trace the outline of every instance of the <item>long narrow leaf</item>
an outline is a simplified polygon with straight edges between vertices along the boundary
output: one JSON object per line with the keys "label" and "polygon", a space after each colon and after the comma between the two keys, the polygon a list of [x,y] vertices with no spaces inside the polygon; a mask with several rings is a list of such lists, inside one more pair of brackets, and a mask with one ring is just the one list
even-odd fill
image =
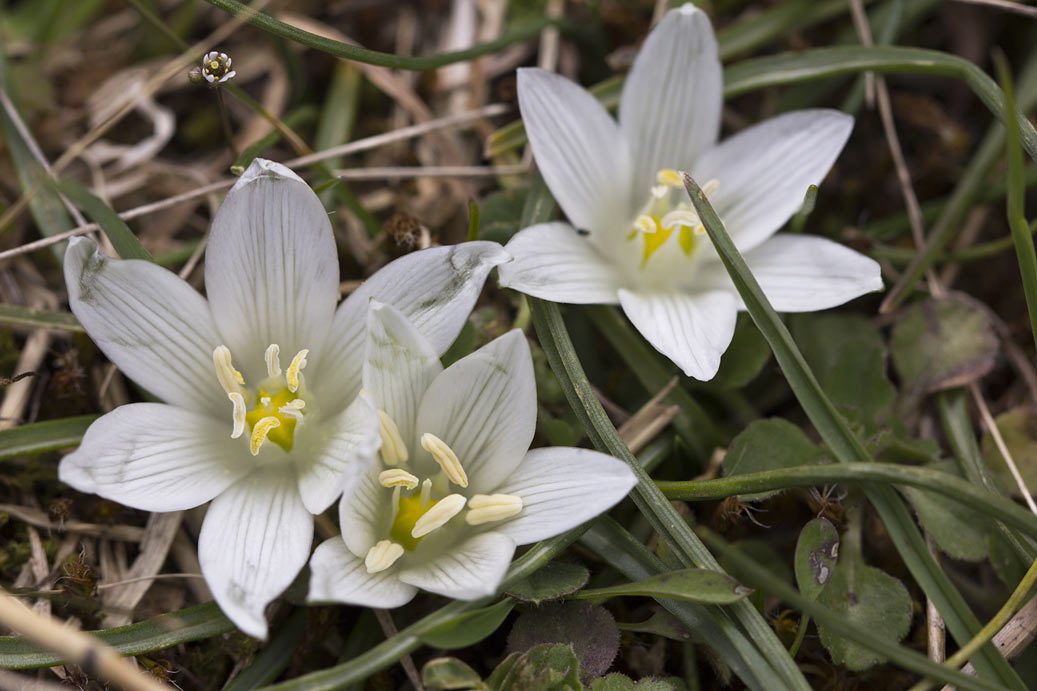
{"label": "long narrow leaf", "polygon": [[28,424],[0,431],[0,460],[30,455],[79,445],[88,426],[100,416],[97,415],[85,415],[81,416]]}
{"label": "long narrow leaf", "polygon": [[75,316],[68,312],[59,312],[29,308],[16,305],[10,305],[2,304],[0,308],[0,324],[25,327],[44,328],[76,333],[85,333],[85,329],[81,326]]}

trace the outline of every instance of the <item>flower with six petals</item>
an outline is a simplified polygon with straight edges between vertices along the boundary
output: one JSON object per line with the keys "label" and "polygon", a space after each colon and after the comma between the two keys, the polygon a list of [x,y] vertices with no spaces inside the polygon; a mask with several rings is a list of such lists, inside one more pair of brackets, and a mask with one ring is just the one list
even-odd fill
{"label": "flower with six petals", "polygon": [[206,299],[171,272],[141,260],[110,260],[90,240],[72,240],[66,254],[65,271],[71,309],[104,354],[137,384],[165,403],[134,403],[117,408],[91,425],[78,449],[60,462],[59,478],[67,484],[141,510],[164,512],[188,509],[212,500],[199,535],[199,562],[219,606],[242,631],[259,638],[266,635],[265,607],[294,580],[310,555],[314,517],[352,487],[370,465],[381,442],[379,415],[360,391],[368,302],[373,298],[395,305],[413,321],[437,355],[445,351],[462,327],[490,269],[506,257],[497,243],[478,242],[414,252],[382,268],[336,309],[339,281],[338,257],[328,217],[316,194],[294,173],[280,164],[257,159],[229,192],[213,222],[205,268]]}
{"label": "flower with six petals", "polygon": [[369,317],[367,352],[364,367],[364,394],[377,407],[382,423],[381,463],[367,473],[353,494],[340,501],[341,535],[319,544],[311,560],[310,601],[343,602],[382,608],[398,607],[411,600],[419,589],[467,601],[492,594],[500,584],[517,546],[559,534],[611,508],[637,483],[632,471],[622,461],[591,450],[559,447],[529,450],[536,419],[536,394],[531,355],[523,333],[515,329],[443,370],[434,348],[402,314],[386,304],[373,304]]}
{"label": "flower with six petals", "polygon": [[875,261],[825,238],[773,234],[799,209],[809,186],[821,183],[849,136],[854,120],[841,112],[819,109],[789,112],[760,123],[718,143],[722,102],[722,78],[715,37],[706,14],[688,4],[668,12],[646,40],[623,87],[617,123],[587,91],[559,76],[536,68],[521,69],[518,76],[519,105],[532,150],[542,175],[572,225],[558,222],[538,224],[518,232],[505,248],[515,259],[499,268],[501,284],[534,296],[568,304],[619,304],[635,326],[655,348],[679,365],[686,374],[704,380],[712,378],[733,335],[737,310],[744,308],[682,185],[678,171],[687,170],[699,182],[771,303],[778,311],[795,312],[827,309],[882,287],[879,266]]}

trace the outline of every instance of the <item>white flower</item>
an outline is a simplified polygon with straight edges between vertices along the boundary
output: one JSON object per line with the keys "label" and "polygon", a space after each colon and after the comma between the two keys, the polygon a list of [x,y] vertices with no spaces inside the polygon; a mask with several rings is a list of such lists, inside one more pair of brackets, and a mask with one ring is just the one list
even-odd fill
{"label": "white flower", "polygon": [[206,81],[211,85],[222,84],[230,80],[236,75],[236,71],[231,70],[232,59],[225,53],[215,51],[211,51],[204,56],[203,55],[201,72]]}
{"label": "white flower", "polygon": [[522,331],[512,331],[443,370],[431,344],[397,311],[387,305],[373,304],[369,319],[367,356],[364,367],[364,390],[381,412],[383,440],[380,463],[369,471],[353,495],[340,501],[341,535],[317,546],[311,561],[310,601],[336,601],[382,608],[404,605],[421,589],[465,601],[492,594],[497,589],[517,546],[556,535],[584,522],[615,505],[637,482],[632,472],[622,461],[594,451],[574,448],[528,449],[534,433],[537,406],[532,360]]}
{"label": "white flower", "polygon": [[214,219],[204,268],[208,302],[175,274],[143,260],[109,260],[88,240],[73,240],[66,254],[65,271],[71,309],[106,356],[141,387],[166,403],[136,403],[120,407],[91,424],[79,449],[62,460],[58,477],[69,485],[142,510],[165,512],[191,508],[212,500],[199,537],[199,558],[204,576],[223,611],[243,631],[258,638],[266,636],[265,606],[292,582],[310,555],[314,514],[325,511],[344,490],[348,492],[372,463],[380,442],[378,412],[360,396],[366,313],[371,297],[394,304],[414,320],[436,354],[445,351],[463,325],[489,270],[506,257],[498,244],[483,242],[435,248],[407,255],[378,271],[336,310],[339,281],[338,257],[328,217],[318,198],[300,178],[282,165],[256,160],[231,190]]}
{"label": "white flower", "polygon": [[722,103],[722,77],[714,34],[705,14],[688,4],[669,12],[647,38],[623,87],[617,123],[587,91],[559,76],[537,69],[518,70],[518,93],[522,117],[540,172],[571,223],[541,223],[519,232],[505,248],[516,260],[499,269],[502,284],[534,296],[565,303],[618,303],[644,337],[691,376],[705,381],[714,375],[733,334],[737,309],[744,308],[676,173],[686,169],[700,183],[770,301],[779,312],[812,311],[832,307],[882,287],[878,263],[825,238],[773,234],[800,208],[809,185],[820,183],[845,144],[853,124],[852,118],[834,110],[801,110],[777,116],[717,144]]}

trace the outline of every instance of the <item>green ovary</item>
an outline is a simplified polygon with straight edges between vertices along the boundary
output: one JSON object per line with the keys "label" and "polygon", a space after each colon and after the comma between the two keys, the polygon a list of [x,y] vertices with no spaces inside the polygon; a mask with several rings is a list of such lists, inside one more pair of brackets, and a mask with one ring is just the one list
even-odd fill
{"label": "green ovary", "polygon": [[[298,395],[285,388],[272,397],[265,389],[259,389],[256,398],[257,404],[253,409],[246,413],[246,422],[250,430],[262,419],[268,417],[275,417],[281,425],[272,429],[267,433],[267,439],[280,447],[287,452],[291,451],[294,439],[294,433],[297,423],[297,419],[279,412],[279,409],[297,398]],[[269,398],[269,404],[263,404],[263,398]]]}
{"label": "green ovary", "polygon": [[417,521],[438,502],[431,500],[427,506],[422,506],[420,493],[411,496],[399,498],[397,512],[390,531],[390,538],[408,551],[414,551],[424,537],[414,538],[411,533]]}

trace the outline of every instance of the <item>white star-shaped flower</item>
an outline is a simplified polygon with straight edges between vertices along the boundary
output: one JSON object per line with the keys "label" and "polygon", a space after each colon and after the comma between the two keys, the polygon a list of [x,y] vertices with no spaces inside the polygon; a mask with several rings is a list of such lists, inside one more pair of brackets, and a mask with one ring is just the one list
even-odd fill
{"label": "white star-shaped flower", "polygon": [[60,462],[59,479],[75,488],[143,510],[161,512],[189,509],[211,500],[199,537],[199,558],[204,576],[221,608],[241,630],[256,637],[266,637],[265,607],[294,580],[310,555],[314,517],[355,485],[374,459],[381,440],[378,412],[360,392],[367,307],[372,297],[394,305],[413,320],[436,354],[444,352],[463,326],[489,270],[507,257],[497,243],[477,242],[414,252],[382,268],[336,309],[339,284],[338,255],[327,213],[312,190],[294,172],[279,164],[257,159],[229,192],[213,221],[205,267],[206,299],[171,272],[144,260],[110,260],[89,240],[71,240],[64,269],[71,309],[104,354],[135,382],[165,403],[124,404],[91,425],[78,449]]}
{"label": "white star-shaped flower", "polygon": [[821,183],[849,136],[854,119],[838,111],[818,109],[789,112],[760,123],[718,143],[722,102],[722,76],[715,37],[706,14],[688,4],[667,13],[645,41],[622,90],[618,124],[588,92],[564,78],[540,69],[520,69],[518,75],[519,104],[532,150],[544,179],[572,225],[560,222],[539,224],[520,231],[505,248],[515,259],[499,269],[502,284],[531,295],[559,302],[581,304],[619,304],[645,338],[689,375],[701,380],[712,379],[733,336],[737,311],[743,306],[682,185],[678,171],[687,170],[699,182],[774,308],[782,312],[801,312],[829,308],[883,287],[878,263],[826,238],[774,234],[800,207],[809,186]]}
{"label": "white star-shaped flower", "polygon": [[341,602],[384,608],[403,606],[421,589],[456,599],[471,600],[496,592],[517,546],[557,535],[611,508],[637,483],[633,472],[620,460],[591,450],[559,447],[528,450],[534,434],[537,405],[532,359],[523,333],[515,329],[443,370],[435,349],[401,313],[387,305],[373,303],[369,319],[367,355],[364,366],[364,394],[377,407],[382,423],[381,463],[370,469],[353,494],[340,501],[341,536],[319,544],[311,561],[310,601]]}

